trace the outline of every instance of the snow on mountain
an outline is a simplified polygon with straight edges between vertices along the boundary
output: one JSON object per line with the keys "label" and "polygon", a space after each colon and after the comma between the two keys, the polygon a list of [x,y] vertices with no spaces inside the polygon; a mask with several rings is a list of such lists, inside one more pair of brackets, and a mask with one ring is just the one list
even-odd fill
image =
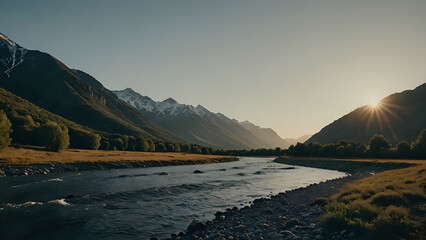
{"label": "snow on mountain", "polygon": [[196,114],[203,118],[207,114],[213,114],[201,105],[195,107],[191,105],[181,104],[172,98],[169,98],[163,101],[155,101],[150,98],[146,96],[141,95],[130,88],[125,89],[120,91],[113,91],[120,99],[139,110],[142,110],[153,113],[158,114],[175,116],[181,113],[188,114]]}
{"label": "snow on mountain", "polygon": [[282,139],[271,128],[265,129],[254,125],[249,122],[241,123],[238,120],[229,118],[223,114],[211,112],[200,105],[195,106],[178,103],[175,99],[169,98],[161,102],[152,100],[151,98],[141,95],[129,88],[119,91],[113,91],[119,98],[140,111],[144,116],[177,135],[188,141],[210,146],[228,149],[239,149],[287,147],[289,144]]}
{"label": "snow on mountain", "polygon": [[6,57],[4,57],[0,58],[0,65],[4,67],[4,73],[9,77],[10,77],[10,73],[13,69],[24,61],[24,57],[27,52],[28,51],[24,48],[23,48],[8,38],[4,35],[0,33],[0,50],[2,53],[6,53],[4,52],[9,50],[10,54],[5,54]]}

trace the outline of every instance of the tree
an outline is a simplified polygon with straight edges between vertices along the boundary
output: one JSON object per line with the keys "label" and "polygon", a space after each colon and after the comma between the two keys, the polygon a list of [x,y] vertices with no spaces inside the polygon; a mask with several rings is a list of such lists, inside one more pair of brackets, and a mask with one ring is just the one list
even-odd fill
{"label": "tree", "polygon": [[12,133],[11,127],[12,125],[3,110],[0,110],[0,151],[4,149],[5,147],[9,146],[12,140],[10,137],[11,131]]}
{"label": "tree", "polygon": [[202,153],[205,154],[210,155],[210,152],[208,148],[206,147],[202,147],[201,150]]}
{"label": "tree", "polygon": [[174,147],[175,152],[181,152],[181,149],[179,144],[177,143],[172,143]]}
{"label": "tree", "polygon": [[138,138],[135,143],[135,147],[136,151],[141,151],[145,152],[149,151],[150,147],[150,146],[147,140],[143,138]]}
{"label": "tree", "polygon": [[152,139],[148,138],[147,137],[147,141],[149,145],[149,150],[150,152],[154,152],[156,151],[156,147],[155,144]]}
{"label": "tree", "polygon": [[426,129],[423,129],[419,135],[416,141],[412,143],[412,150],[416,158],[417,157],[426,158]]}
{"label": "tree", "polygon": [[110,143],[110,147],[115,150],[120,150],[120,151],[124,150],[124,144],[122,139],[120,138],[117,138],[113,139]]}
{"label": "tree", "polygon": [[109,150],[110,148],[110,144],[107,139],[106,140],[103,136],[100,141],[100,144],[99,149],[105,150]]}
{"label": "tree", "polygon": [[156,151],[159,152],[165,152],[167,150],[165,145],[163,145],[165,144],[161,142],[157,142],[156,146],[155,147]]}
{"label": "tree", "polygon": [[12,131],[11,138],[12,138],[14,143],[32,145],[39,145],[39,139],[35,139],[33,131],[37,128],[40,127],[40,123],[34,121],[32,117],[29,115],[22,116],[17,113],[16,111],[12,110],[13,111],[9,111],[7,115],[12,124],[12,128],[13,132]]}
{"label": "tree", "polygon": [[182,144],[181,147],[180,146],[182,152],[186,152],[187,153],[191,152],[191,145],[189,144]]}
{"label": "tree", "polygon": [[402,157],[408,157],[410,154],[411,148],[408,142],[406,141],[402,141],[396,145],[396,152],[397,156]]}
{"label": "tree", "polygon": [[136,149],[136,141],[137,141],[136,137],[132,136],[128,136],[128,142],[126,150],[129,151],[135,151]]}
{"label": "tree", "polygon": [[197,153],[198,154],[202,153],[202,152],[199,146],[195,145],[191,146],[191,149],[192,153]]}
{"label": "tree", "polygon": [[166,146],[167,151],[170,152],[175,152],[175,148],[173,144],[171,143],[167,143]]}
{"label": "tree", "polygon": [[386,139],[383,135],[375,134],[371,139],[369,143],[370,149],[371,152],[375,154],[382,150],[388,150],[391,146],[390,142]]}
{"label": "tree", "polygon": [[38,129],[37,128],[38,133],[37,136],[38,136],[40,140],[46,148],[52,151],[58,151],[66,149],[69,146],[70,142],[70,138],[68,133],[68,129],[65,125],[56,123],[56,122],[49,121],[43,125]]}
{"label": "tree", "polygon": [[101,138],[98,134],[90,132],[86,130],[82,129],[73,129],[71,128],[69,132],[70,138],[70,147],[73,148],[96,150],[100,147],[101,143],[100,142]]}

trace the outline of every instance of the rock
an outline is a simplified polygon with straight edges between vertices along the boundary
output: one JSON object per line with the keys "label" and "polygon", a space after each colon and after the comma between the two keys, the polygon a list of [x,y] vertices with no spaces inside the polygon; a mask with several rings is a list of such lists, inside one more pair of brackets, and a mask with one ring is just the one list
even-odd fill
{"label": "rock", "polygon": [[315,229],[316,225],[317,224],[312,223],[308,226],[310,227],[308,228]]}
{"label": "rock", "polygon": [[322,240],[325,238],[321,235],[316,235],[315,238],[317,240]]}
{"label": "rock", "polygon": [[348,237],[351,238],[355,237],[355,233],[353,232],[352,232],[348,234]]}
{"label": "rock", "polygon": [[341,237],[342,236],[346,233],[346,230],[342,230],[340,233]]}
{"label": "rock", "polygon": [[200,174],[203,173],[203,172],[199,170],[196,170],[192,173],[196,174]]}
{"label": "rock", "polygon": [[169,235],[172,237],[170,238],[177,238],[179,236],[177,234],[173,233]]}
{"label": "rock", "polygon": [[188,233],[193,233],[197,231],[202,230],[206,228],[206,225],[203,223],[196,220],[193,220],[188,227],[187,230]]}
{"label": "rock", "polygon": [[286,229],[287,228],[291,228],[299,224],[301,222],[296,218],[294,218],[292,219],[285,224]]}
{"label": "rock", "polygon": [[285,237],[285,239],[294,239],[292,238],[297,237],[297,235],[290,231],[286,230],[281,232]]}

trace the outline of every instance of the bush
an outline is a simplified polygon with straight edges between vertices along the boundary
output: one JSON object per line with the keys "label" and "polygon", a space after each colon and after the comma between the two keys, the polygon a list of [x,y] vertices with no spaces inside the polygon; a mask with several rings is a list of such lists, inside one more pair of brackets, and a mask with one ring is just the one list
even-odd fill
{"label": "bush", "polygon": [[409,233],[413,231],[414,227],[412,222],[408,220],[407,215],[408,217],[408,210],[400,207],[391,206],[386,209],[384,214],[381,215],[375,219],[372,223],[372,227],[367,235],[367,239],[400,239],[405,236]]}
{"label": "bush", "polygon": [[70,138],[68,133],[68,129],[65,125],[50,121],[48,122],[37,129],[37,134],[36,134],[43,146],[44,146],[48,149],[54,151],[58,151],[66,149],[69,146],[70,142],[69,143]]}
{"label": "bush", "polygon": [[124,150],[124,144],[122,139],[120,138],[117,138],[113,139],[110,143],[110,147],[115,150],[120,150],[120,151]]}
{"label": "bush", "polygon": [[11,131],[12,133],[11,126],[12,126],[9,120],[3,110],[1,110],[0,113],[0,151],[4,149],[5,147],[9,146],[12,140],[10,137]]}
{"label": "bush", "polygon": [[100,147],[100,142],[101,138],[98,134],[87,131],[83,129],[70,129],[70,147],[73,148],[83,149],[96,150]]}
{"label": "bush", "polygon": [[377,194],[371,198],[371,204],[378,205],[376,206],[386,207],[392,205],[399,206],[403,206],[406,202],[405,198],[401,195],[395,192],[382,192]]}
{"label": "bush", "polygon": [[150,146],[147,140],[142,138],[138,138],[135,143],[135,150],[138,151],[148,152],[150,148]]}
{"label": "bush", "polygon": [[408,156],[410,155],[411,148],[408,142],[406,141],[402,141],[396,145],[396,154],[401,157]]}
{"label": "bush", "polygon": [[324,214],[321,218],[320,223],[322,226],[332,231],[339,231],[347,229],[348,225],[348,221],[347,223],[345,216],[347,211],[336,211],[334,212],[328,212]]}
{"label": "bush", "polygon": [[419,135],[417,139],[413,144],[412,142],[412,150],[415,156],[415,157],[426,158],[426,129],[423,129]]}
{"label": "bush", "polygon": [[373,154],[376,154],[382,151],[389,149],[391,145],[390,144],[390,143],[383,135],[375,134],[371,139],[369,143],[370,149]]}

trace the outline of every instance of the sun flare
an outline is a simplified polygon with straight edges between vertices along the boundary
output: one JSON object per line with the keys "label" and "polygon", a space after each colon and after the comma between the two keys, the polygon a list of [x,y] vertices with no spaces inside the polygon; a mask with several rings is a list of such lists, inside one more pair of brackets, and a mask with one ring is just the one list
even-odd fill
{"label": "sun flare", "polygon": [[380,104],[380,100],[373,100],[375,101],[371,101],[369,105],[371,107],[375,108],[379,106]]}

